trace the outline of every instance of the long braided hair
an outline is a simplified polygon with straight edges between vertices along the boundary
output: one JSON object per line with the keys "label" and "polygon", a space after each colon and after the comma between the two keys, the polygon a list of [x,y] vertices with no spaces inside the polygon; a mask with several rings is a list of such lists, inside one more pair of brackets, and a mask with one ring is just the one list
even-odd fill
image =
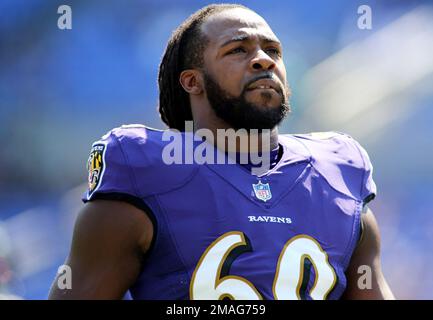
{"label": "long braided hair", "polygon": [[185,131],[185,121],[191,121],[193,120],[190,102],[188,93],[184,90],[180,83],[179,79],[181,72],[187,69],[200,68],[203,66],[203,52],[208,42],[206,38],[201,32],[200,28],[206,18],[213,14],[229,9],[238,8],[248,9],[240,4],[211,4],[195,12],[182,23],[178,28],[174,30],[167,44],[166,49],[159,67],[158,81],[159,91],[159,111],[162,121],[170,128],[176,129],[181,131]]}

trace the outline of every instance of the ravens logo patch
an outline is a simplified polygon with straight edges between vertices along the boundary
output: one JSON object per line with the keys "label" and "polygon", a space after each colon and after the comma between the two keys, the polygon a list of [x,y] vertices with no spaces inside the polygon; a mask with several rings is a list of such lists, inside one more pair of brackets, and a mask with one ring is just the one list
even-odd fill
{"label": "ravens logo patch", "polygon": [[92,146],[89,158],[87,163],[88,177],[88,189],[89,194],[95,190],[98,186],[102,177],[103,172],[104,168],[104,154],[106,146],[103,144],[96,144]]}

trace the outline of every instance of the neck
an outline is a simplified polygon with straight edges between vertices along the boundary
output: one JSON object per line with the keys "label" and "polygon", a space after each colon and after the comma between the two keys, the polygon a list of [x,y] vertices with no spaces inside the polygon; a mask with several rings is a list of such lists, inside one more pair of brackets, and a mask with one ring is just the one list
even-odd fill
{"label": "neck", "polygon": [[206,137],[209,137],[209,132],[213,138],[213,144],[222,151],[230,153],[236,152],[237,153],[255,153],[270,152],[278,147],[278,131],[277,127],[260,131],[256,129],[249,130],[243,129],[235,130],[226,123],[219,123],[217,126],[201,126],[198,124],[194,123],[194,130],[199,136],[207,130]]}
{"label": "neck", "polygon": [[191,103],[194,122],[194,131],[200,136],[202,132],[207,131],[206,136],[210,133],[212,134],[214,145],[225,152],[238,152],[246,153],[269,152],[278,147],[278,128],[266,129],[260,132],[256,129],[250,130],[243,129],[235,130],[226,122],[217,116],[207,101],[198,101],[201,103]]}

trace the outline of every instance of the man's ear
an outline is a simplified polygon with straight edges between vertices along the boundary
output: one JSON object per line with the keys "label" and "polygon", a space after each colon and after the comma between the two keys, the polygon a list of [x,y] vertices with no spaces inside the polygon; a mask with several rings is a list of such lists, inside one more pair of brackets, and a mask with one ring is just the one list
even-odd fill
{"label": "man's ear", "polygon": [[181,72],[179,79],[180,83],[186,92],[190,94],[197,95],[201,94],[203,91],[203,82],[201,74],[198,70],[190,69]]}

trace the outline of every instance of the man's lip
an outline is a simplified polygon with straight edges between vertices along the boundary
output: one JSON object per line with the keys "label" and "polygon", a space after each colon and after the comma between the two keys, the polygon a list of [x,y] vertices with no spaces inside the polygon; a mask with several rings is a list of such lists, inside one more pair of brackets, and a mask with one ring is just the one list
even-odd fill
{"label": "man's lip", "polygon": [[279,92],[279,87],[277,83],[274,80],[270,79],[261,79],[252,83],[247,89],[248,91],[256,89],[261,89],[261,87],[270,88],[268,89],[273,89],[278,92]]}
{"label": "man's lip", "polygon": [[277,92],[275,93],[279,93],[276,89],[272,88],[264,88],[258,87],[256,88],[248,89],[247,91],[262,90],[271,90]]}

